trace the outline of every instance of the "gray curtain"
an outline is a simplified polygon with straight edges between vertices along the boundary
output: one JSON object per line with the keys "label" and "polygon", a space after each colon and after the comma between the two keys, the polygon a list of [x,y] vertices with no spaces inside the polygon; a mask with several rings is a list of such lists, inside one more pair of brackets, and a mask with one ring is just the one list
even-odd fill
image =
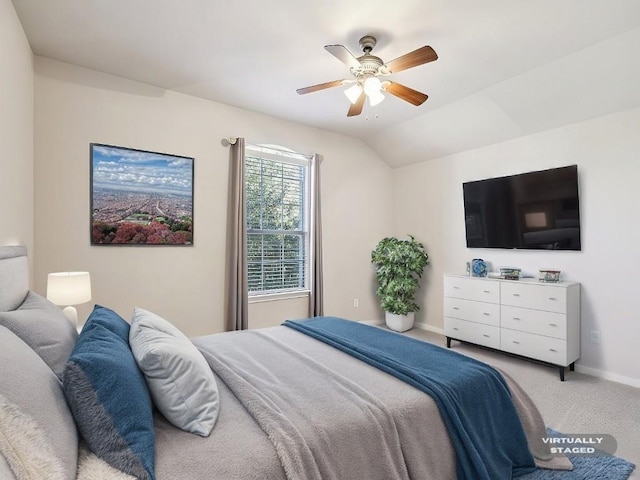
{"label": "gray curtain", "polygon": [[245,178],[244,167],[245,145],[244,138],[238,138],[235,144],[230,145],[228,210],[227,221],[227,249],[225,311],[225,327],[227,331],[248,329],[248,287],[247,283],[245,197]]}
{"label": "gray curtain", "polygon": [[309,308],[309,316],[311,317],[324,315],[323,308],[323,283],[322,250],[322,233],[321,210],[320,171],[321,155],[315,154],[312,160],[311,171],[311,180],[313,196],[311,200],[311,214],[313,223],[312,234],[310,239],[311,261],[311,268]]}

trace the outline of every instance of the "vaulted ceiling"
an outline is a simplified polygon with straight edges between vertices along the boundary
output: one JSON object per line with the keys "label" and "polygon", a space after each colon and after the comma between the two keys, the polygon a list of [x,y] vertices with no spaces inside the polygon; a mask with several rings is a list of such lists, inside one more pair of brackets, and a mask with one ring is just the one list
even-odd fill
{"label": "vaulted ceiling", "polygon": [[[393,167],[428,160],[619,111],[640,106],[640,0],[399,0],[392,2],[377,0],[181,0],[12,0],[35,54],[88,68],[362,139]],[[361,116],[346,118],[349,103],[341,86],[301,96],[296,94],[297,88],[350,77],[347,67],[323,49],[326,44],[342,44],[358,57],[361,53],[357,40],[368,33],[379,39],[373,53],[387,61],[427,44],[437,52],[439,60],[391,75],[390,79],[430,95],[419,108],[390,95],[377,107],[366,107]]]}

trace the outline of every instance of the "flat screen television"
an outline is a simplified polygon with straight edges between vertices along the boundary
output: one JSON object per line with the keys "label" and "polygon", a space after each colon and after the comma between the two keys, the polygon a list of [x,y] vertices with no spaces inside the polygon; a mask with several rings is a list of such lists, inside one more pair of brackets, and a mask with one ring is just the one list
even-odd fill
{"label": "flat screen television", "polygon": [[553,250],[581,250],[579,198],[577,165],[563,167],[508,176],[468,182],[463,184],[466,236],[467,248],[477,248],[534,249]]}

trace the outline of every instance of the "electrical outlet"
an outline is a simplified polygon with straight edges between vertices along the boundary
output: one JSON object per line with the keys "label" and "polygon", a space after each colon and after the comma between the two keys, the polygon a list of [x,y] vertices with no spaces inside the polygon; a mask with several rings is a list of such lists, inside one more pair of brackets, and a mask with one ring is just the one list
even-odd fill
{"label": "electrical outlet", "polygon": [[359,300],[358,298],[354,298],[353,301],[353,306],[356,308],[360,307],[359,306]]}
{"label": "electrical outlet", "polygon": [[591,332],[591,342],[595,344],[600,344],[601,340],[601,336],[600,331],[594,331],[596,330],[592,331]]}

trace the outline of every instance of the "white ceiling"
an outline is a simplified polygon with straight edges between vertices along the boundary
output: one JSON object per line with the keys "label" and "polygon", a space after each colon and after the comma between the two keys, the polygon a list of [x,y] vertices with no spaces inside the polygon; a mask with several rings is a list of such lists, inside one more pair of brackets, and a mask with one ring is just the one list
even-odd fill
{"label": "white ceiling", "polygon": [[[81,0],[12,0],[35,54],[362,139],[390,165],[399,166],[431,159],[617,111],[640,106],[640,0],[377,0]],[[430,98],[418,108],[390,95],[383,103],[357,117],[346,118],[349,103],[339,87],[300,96],[295,93],[297,88],[349,77],[348,68],[322,48],[327,44],[342,44],[359,57],[358,39],[368,33],[379,38],[373,53],[387,61],[427,44],[440,55],[437,61],[392,75],[392,80],[428,94]]]}

